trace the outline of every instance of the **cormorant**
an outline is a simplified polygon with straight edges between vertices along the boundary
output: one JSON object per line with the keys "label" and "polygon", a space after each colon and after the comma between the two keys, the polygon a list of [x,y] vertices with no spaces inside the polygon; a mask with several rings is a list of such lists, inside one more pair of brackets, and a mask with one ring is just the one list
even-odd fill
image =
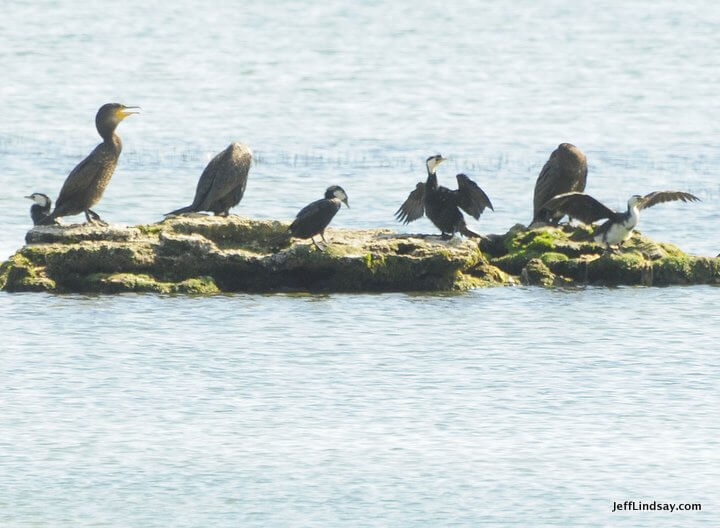
{"label": "cormorant", "polygon": [[42,193],[33,193],[25,198],[35,201],[31,207],[30,210],[31,217],[34,225],[42,225],[44,219],[47,217],[51,210],[52,206],[52,201],[48,196]]}
{"label": "cormorant", "polygon": [[56,218],[75,215],[84,212],[88,222],[104,223],[97,214],[91,209],[101,198],[115,170],[122,148],[120,137],[114,133],[119,123],[128,116],[139,112],[133,110],[140,107],[130,107],[116,103],[108,103],[99,108],[95,118],[96,128],[103,141],[82,161],[69,174],[60,192],[53,213],[46,217],[44,223],[53,223]]}
{"label": "cormorant", "polygon": [[430,157],[426,161],[426,165],[428,176],[425,183],[419,182],[395,214],[396,218],[406,224],[426,215],[441,232],[443,238],[449,239],[457,232],[469,237],[478,237],[482,236],[468,228],[459,207],[474,218],[478,219],[486,207],[494,210],[489,198],[481,188],[464,174],[457,174],[458,190],[452,190],[437,184],[436,167],[447,159],[438,154]]}
{"label": "cormorant", "polygon": [[613,211],[594,198],[586,194],[578,192],[566,193],[556,196],[542,207],[552,213],[566,214],[588,224],[604,218],[609,219],[598,227],[594,234],[594,240],[601,243],[605,243],[609,251],[611,245],[620,245],[629,238],[639,219],[639,211],[660,203],[679,200],[685,202],[699,201],[700,199],[689,193],[677,191],[655,191],[644,196],[634,195],[628,200],[627,211],[621,213]]}
{"label": "cormorant", "polygon": [[340,186],[334,185],[327,188],[324,198],[313,202],[302,209],[300,211],[288,229],[292,236],[298,238],[310,238],[315,246],[320,249],[313,237],[319,234],[326,245],[327,243],[324,236],[324,231],[341,207],[341,201],[349,208],[348,198],[346,192]]}
{"label": "cormorant", "polygon": [[583,192],[586,186],[587,172],[587,160],[583,152],[577,147],[569,143],[561,143],[551,154],[548,160],[543,167],[536,181],[534,192],[534,206],[533,219],[531,223],[540,222],[550,223],[554,225],[558,224],[563,215],[551,215],[541,207],[555,196],[563,193],[574,192]]}
{"label": "cormorant", "polygon": [[226,149],[215,156],[208,164],[204,170],[198,182],[193,203],[187,206],[173,211],[165,215],[175,215],[192,212],[210,211],[219,216],[228,216],[230,208],[236,206],[241,200],[244,194],[252,161],[252,152],[247,146],[237,142],[233,142]]}

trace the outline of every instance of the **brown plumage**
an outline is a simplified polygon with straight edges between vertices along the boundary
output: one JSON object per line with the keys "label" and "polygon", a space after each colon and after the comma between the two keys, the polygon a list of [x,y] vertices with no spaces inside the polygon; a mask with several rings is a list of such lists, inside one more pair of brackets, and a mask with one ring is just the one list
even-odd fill
{"label": "brown plumage", "polygon": [[581,192],[585,189],[587,177],[587,162],[586,157],[580,149],[570,143],[562,143],[551,153],[550,157],[543,167],[537,179],[534,191],[534,203],[533,222],[543,222],[557,224],[563,215],[558,213],[552,214],[541,207],[556,195],[572,192]]}
{"label": "brown plumage", "polygon": [[230,208],[236,206],[241,200],[244,194],[252,161],[252,151],[245,145],[235,141],[212,159],[205,168],[197,184],[194,200],[191,205],[174,210],[166,215],[177,215],[191,212],[210,211],[219,216],[228,216]]}
{"label": "brown plumage", "polygon": [[[610,219],[618,222],[625,213],[616,212],[606,206],[590,195],[577,192],[572,192],[559,195],[548,201],[543,207],[547,211],[576,218],[587,225],[602,219]],[[639,211],[661,203],[673,201],[692,202],[701,200],[691,193],[676,191],[656,191],[643,196],[635,195],[629,200],[628,210],[635,206]]]}
{"label": "brown plumage", "polygon": [[115,103],[109,103],[102,106],[96,114],[96,128],[103,141],[82,161],[71,171],[62,187],[53,212],[42,223],[53,223],[56,218],[84,213],[88,222],[98,222],[103,223],[99,216],[91,209],[101,198],[115,170],[122,148],[121,140],[115,133],[116,126],[128,116],[137,112],[131,110],[138,107],[129,107]]}

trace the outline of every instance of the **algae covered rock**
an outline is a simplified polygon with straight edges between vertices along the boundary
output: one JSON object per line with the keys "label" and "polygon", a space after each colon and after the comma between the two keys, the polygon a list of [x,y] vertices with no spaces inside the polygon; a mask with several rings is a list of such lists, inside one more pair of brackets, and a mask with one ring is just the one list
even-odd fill
{"label": "algae covered rock", "polygon": [[609,286],[622,285],[719,284],[718,259],[689,256],[672,244],[657,242],[636,231],[618,251],[606,252],[605,247],[592,241],[592,231],[588,226],[566,226],[559,227],[541,227],[529,230],[515,225],[504,237],[504,252],[498,252],[489,262],[510,274],[519,274],[525,284],[541,285],[590,284]]}
{"label": "algae covered rock", "polygon": [[521,274],[522,282],[527,285],[536,285],[549,286],[554,284],[556,277],[544,263],[541,258],[532,258],[522,270]]}
{"label": "algae covered rock", "polygon": [[386,229],[362,230],[328,229],[326,235],[331,244],[322,252],[308,241],[290,241],[286,223],[270,220],[254,220],[232,216],[225,218],[195,215],[172,217],[160,223],[133,227],[64,226],[45,226],[31,230],[27,236],[28,245],[18,251],[0,270],[0,287],[9,291],[43,290],[57,292],[96,292],[109,293],[130,292],[185,293],[302,291],[409,291],[466,289],[480,285],[508,281],[509,277],[499,269],[481,271],[480,263],[488,264],[476,241],[457,238],[447,241],[435,236],[400,235]]}
{"label": "algae covered rock", "polygon": [[636,232],[619,251],[610,254],[591,240],[589,227],[545,227],[529,230],[518,224],[502,235],[489,235],[479,240],[456,238],[446,241],[437,236],[398,234],[387,229],[352,230],[328,228],[329,247],[322,252],[309,242],[289,239],[286,223],[270,220],[195,215],[169,218],[159,223],[132,227],[66,226],[45,226],[33,228],[26,236],[28,244],[0,266],[0,289],[8,291],[91,292],[110,293],[131,292],[208,294],[222,292],[331,291],[335,292],[460,290],[477,287],[517,284],[552,286],[586,284],[609,285],[652,285],[720,283],[720,259],[688,256],[672,244],[658,243]]}

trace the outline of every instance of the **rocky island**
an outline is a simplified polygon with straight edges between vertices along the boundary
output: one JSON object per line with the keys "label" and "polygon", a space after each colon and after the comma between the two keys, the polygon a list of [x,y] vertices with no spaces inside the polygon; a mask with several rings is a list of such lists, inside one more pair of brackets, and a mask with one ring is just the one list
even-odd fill
{"label": "rocky island", "polygon": [[27,291],[116,293],[137,292],[209,294],[223,292],[281,292],[448,291],[490,286],[523,284],[544,286],[713,284],[720,282],[720,259],[687,255],[675,245],[655,241],[637,232],[615,253],[605,253],[602,246],[591,241],[589,228],[565,225],[528,230],[518,224],[504,234],[475,239],[442,240],[439,236],[399,234],[387,229],[360,230],[328,229],[329,247],[323,252],[307,241],[290,240],[285,222],[235,217],[183,216],[170,218],[160,223],[128,227],[89,225],[35,227],[26,234],[27,244],[0,266],[0,289],[11,292]]}

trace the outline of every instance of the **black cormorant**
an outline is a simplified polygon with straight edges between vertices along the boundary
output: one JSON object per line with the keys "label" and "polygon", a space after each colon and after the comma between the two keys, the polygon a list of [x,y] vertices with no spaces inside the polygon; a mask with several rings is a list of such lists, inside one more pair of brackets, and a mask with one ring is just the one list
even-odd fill
{"label": "black cormorant", "polygon": [[52,207],[52,201],[48,196],[42,193],[33,193],[25,198],[35,201],[31,207],[30,212],[34,225],[41,225],[50,212]]}
{"label": "black cormorant", "polygon": [[46,217],[44,223],[53,223],[56,218],[84,213],[88,222],[104,223],[97,214],[91,209],[101,198],[115,170],[122,148],[121,141],[115,130],[119,123],[129,115],[139,113],[134,110],[140,107],[130,107],[115,103],[108,103],[99,108],[95,118],[96,128],[103,140],[90,154],[74,168],[68,176],[60,192],[53,213]]}
{"label": "black cormorant", "polygon": [[427,159],[426,164],[428,176],[425,183],[419,182],[395,214],[396,218],[406,224],[426,215],[441,232],[443,238],[451,238],[457,232],[469,237],[480,237],[479,233],[474,232],[467,227],[460,208],[477,220],[486,207],[494,210],[489,198],[481,188],[464,174],[457,174],[458,190],[452,190],[437,184],[436,167],[447,159],[438,154]]}
{"label": "black cormorant", "polygon": [[543,222],[557,225],[563,215],[556,213],[551,215],[541,207],[555,196],[563,193],[574,192],[583,192],[586,186],[587,172],[587,160],[583,152],[577,147],[569,143],[562,143],[551,153],[550,157],[543,167],[536,181],[534,192],[534,210],[532,223]]}
{"label": "black cormorant", "polygon": [[188,206],[173,211],[165,215],[176,215],[186,213],[204,211],[210,211],[219,216],[228,216],[230,208],[236,206],[242,199],[247,183],[248,175],[252,161],[252,152],[247,146],[237,142],[233,142],[226,149],[215,156],[208,164],[204,170],[198,182],[193,203]]}
{"label": "black cormorant", "polygon": [[586,194],[577,192],[566,193],[556,196],[542,207],[551,213],[566,214],[583,222],[589,224],[601,219],[609,219],[595,230],[594,237],[595,242],[604,243],[609,251],[611,245],[620,245],[629,238],[639,219],[639,211],[660,203],[679,200],[685,202],[700,201],[697,197],[689,193],[677,191],[655,191],[644,196],[634,195],[628,200],[627,211],[621,213],[613,211],[594,198]]}
{"label": "black cormorant", "polygon": [[341,201],[349,208],[348,198],[346,192],[340,186],[334,185],[327,188],[324,198],[313,202],[302,209],[300,211],[288,229],[292,236],[298,238],[310,238],[315,246],[320,249],[313,237],[319,234],[326,245],[327,243],[324,236],[324,231],[338,211],[341,207]]}

